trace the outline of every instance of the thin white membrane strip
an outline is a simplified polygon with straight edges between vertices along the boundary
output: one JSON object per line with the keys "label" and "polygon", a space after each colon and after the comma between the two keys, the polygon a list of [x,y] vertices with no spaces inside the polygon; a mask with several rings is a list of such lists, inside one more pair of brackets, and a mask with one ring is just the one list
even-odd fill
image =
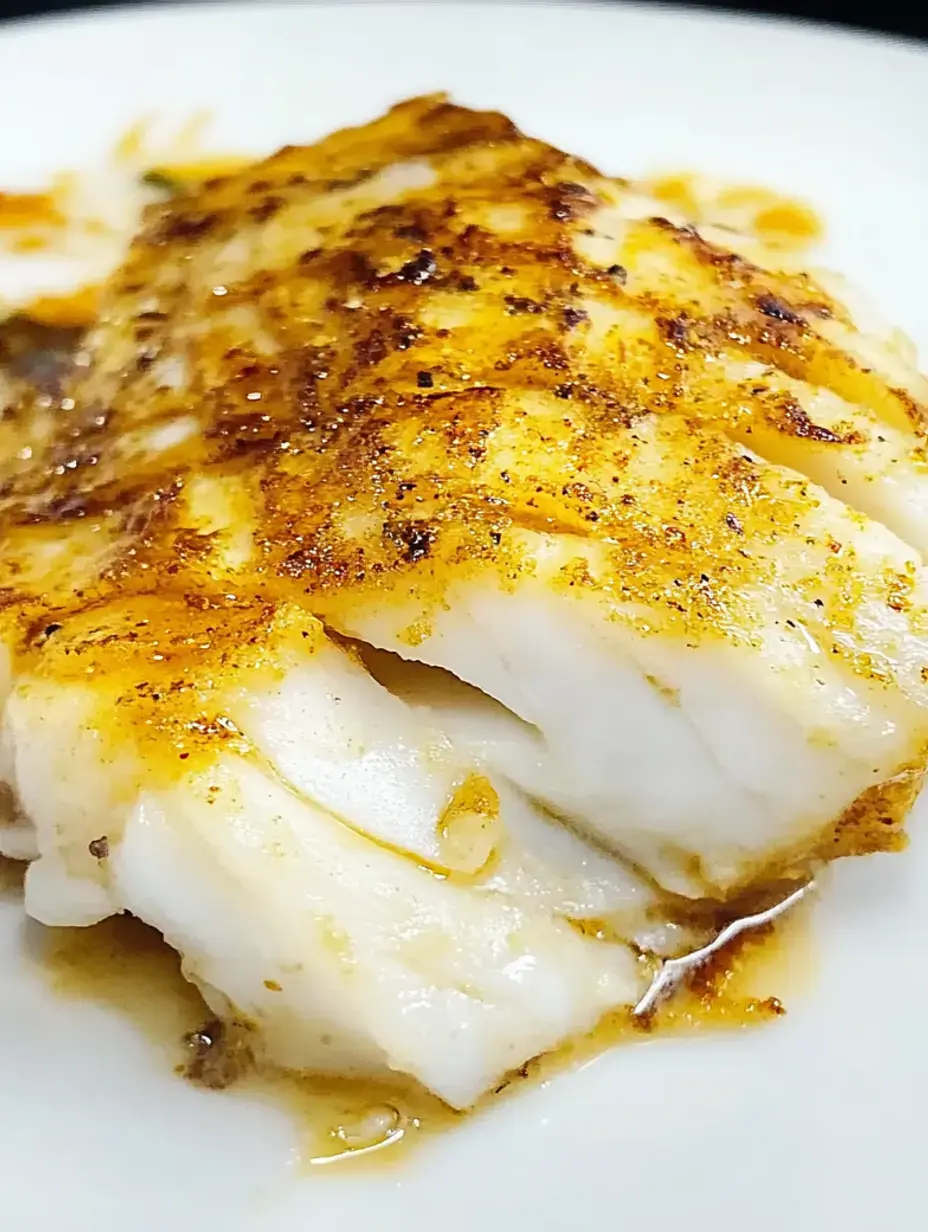
{"label": "thin white membrane strip", "polygon": [[633,1014],[639,1017],[645,1017],[678,989],[686,978],[726,945],[742,934],[770,923],[789,911],[813,891],[817,885],[813,879],[769,909],[737,920],[728,925],[707,945],[682,957],[665,961],[644,995],[634,1007]]}

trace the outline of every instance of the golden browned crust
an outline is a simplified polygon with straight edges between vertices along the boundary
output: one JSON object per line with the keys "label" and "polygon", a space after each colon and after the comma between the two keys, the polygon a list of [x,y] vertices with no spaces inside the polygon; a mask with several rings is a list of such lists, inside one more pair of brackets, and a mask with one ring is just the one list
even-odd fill
{"label": "golden browned crust", "polygon": [[923,784],[925,768],[920,764],[902,770],[888,782],[876,786],[861,794],[823,837],[818,853],[821,859],[832,859],[850,855],[859,855],[903,850],[908,842],[903,826]]}
{"label": "golden browned crust", "polygon": [[[117,696],[148,689],[127,720],[178,739],[177,724],[189,724],[188,691],[152,686],[166,660],[186,679],[207,663],[220,675],[249,622],[260,628],[286,602],[329,616],[374,594],[414,595],[420,621],[455,579],[490,570],[503,586],[540,567],[526,550],[526,531],[560,532],[571,547],[547,581],[619,606],[648,608],[648,627],[696,642],[751,640],[750,594],[768,583],[818,607],[819,633],[844,632],[828,649],[871,681],[887,671],[855,646],[855,610],[864,599],[910,613],[914,566],[861,570],[853,552],[821,529],[818,496],[801,476],[772,471],[737,443],[734,429],[755,418],[785,434],[840,448],[863,438],[815,425],[804,410],[761,378],[745,384],[721,376],[723,360],[755,360],[832,390],[922,435],[924,408],[821,336],[815,318],[850,323],[845,309],[806,276],[769,272],[660,217],[622,218],[622,182],[605,180],[588,164],[524,136],[501,115],[467,111],[436,97],[405,102],[371,125],[335,134],[314,147],[286,149],[256,166],[150,209],[126,262],[104,291],[102,313],[65,398],[19,412],[26,422],[0,468],[0,592],[6,636],[26,671],[65,674],[65,648],[88,670],[124,677]],[[92,631],[94,611],[105,629],[117,603],[136,611],[154,661]],[[790,578],[780,575],[775,549],[786,536],[798,544]],[[193,649],[185,614],[198,632],[208,610],[208,651]],[[603,257],[621,240],[623,264]]]}

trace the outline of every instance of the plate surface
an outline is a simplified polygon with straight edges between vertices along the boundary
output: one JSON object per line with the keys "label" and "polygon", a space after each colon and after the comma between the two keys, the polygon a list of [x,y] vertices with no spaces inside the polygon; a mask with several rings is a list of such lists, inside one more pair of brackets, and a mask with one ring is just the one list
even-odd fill
{"label": "plate surface", "polygon": [[[163,1056],[119,1014],[52,994],[31,960],[15,894],[0,902],[0,1219],[11,1232],[196,1232],[207,1226],[229,1232],[512,1229],[685,1228],[698,1232],[914,1229],[924,1226],[924,1114],[928,1082],[923,1026],[928,1009],[928,834],[914,817],[910,852],[844,865],[829,882],[815,911],[814,939],[793,954],[787,1019],[756,1032],[669,1039],[629,1046],[431,1141],[395,1168],[305,1172],[285,1113],[241,1096],[198,1092],[172,1076]],[[7,28],[0,35],[0,184],[41,182],[53,171],[99,160],[130,122],[149,112],[178,124],[202,107],[212,111],[211,147],[260,152],[372,116],[393,100],[422,91],[448,88],[459,102],[506,110],[524,127],[619,174],[690,168],[769,185],[813,200],[829,224],[828,261],[869,289],[884,312],[928,348],[928,254],[922,222],[928,191],[928,55],[912,47],[814,29],[623,8],[260,4],[147,10]]]}

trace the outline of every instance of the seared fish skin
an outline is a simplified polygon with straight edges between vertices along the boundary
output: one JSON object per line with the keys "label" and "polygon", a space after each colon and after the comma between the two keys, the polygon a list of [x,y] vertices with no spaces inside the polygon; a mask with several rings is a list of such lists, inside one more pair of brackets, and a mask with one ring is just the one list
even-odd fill
{"label": "seared fish skin", "polygon": [[[2,770],[37,839],[26,904],[38,917],[66,924],[128,908],[163,929],[215,1005],[262,1025],[272,1053],[289,1065],[410,1071],[457,1106],[469,1104],[507,1069],[637,996],[644,973],[626,948],[577,935],[567,920],[611,917],[630,940],[652,925],[659,894],[723,899],[833,856],[893,848],[921,777],[928,740],[928,594],[921,556],[928,542],[923,382],[897,335],[875,331],[820,282],[745,237],[693,228],[626,184],[521,133],[501,115],[463,110],[435,96],[402,104],[383,117],[149,209],[143,230],[115,275],[60,410],[17,430],[0,474],[2,633],[8,653]],[[357,644],[448,671],[474,691],[422,682]]]}

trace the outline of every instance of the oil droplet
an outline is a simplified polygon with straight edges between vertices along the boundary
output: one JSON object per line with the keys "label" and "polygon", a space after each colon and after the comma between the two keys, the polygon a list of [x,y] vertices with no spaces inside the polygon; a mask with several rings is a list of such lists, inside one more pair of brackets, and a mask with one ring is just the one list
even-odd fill
{"label": "oil droplet", "polygon": [[34,193],[0,192],[0,228],[9,229],[18,229],[28,227],[61,227],[65,221],[51,193]]}
{"label": "oil droplet", "polygon": [[442,864],[452,873],[473,876],[487,868],[502,838],[502,824],[499,814],[499,798],[491,783],[483,775],[470,775],[457,789],[441,816],[438,825],[439,851]]}
{"label": "oil droplet", "polygon": [[814,209],[806,203],[757,185],[724,183],[695,173],[682,172],[663,175],[642,181],[636,187],[664,202],[697,224],[718,226],[756,237],[764,243],[780,249],[803,250],[820,241],[824,234],[824,223]]}

